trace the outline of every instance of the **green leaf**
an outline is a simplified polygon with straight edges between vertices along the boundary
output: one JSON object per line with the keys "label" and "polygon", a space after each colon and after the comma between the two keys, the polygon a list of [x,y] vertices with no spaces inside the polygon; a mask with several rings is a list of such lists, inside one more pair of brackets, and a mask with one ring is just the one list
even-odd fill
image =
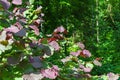
{"label": "green leaf", "polygon": [[0,5],[0,10],[3,10],[4,9],[1,3]]}
{"label": "green leaf", "polygon": [[34,0],[29,0],[29,3],[32,4],[34,3]]}
{"label": "green leaf", "polygon": [[86,66],[87,67],[93,68],[95,66],[91,63],[87,63]]}
{"label": "green leaf", "polygon": [[0,30],[4,29],[3,28],[0,24]]}
{"label": "green leaf", "polygon": [[25,73],[29,73],[34,71],[33,66],[32,68],[31,64],[28,65],[26,65],[25,72]]}
{"label": "green leaf", "polygon": [[44,44],[48,44],[47,39],[48,38],[44,38],[44,41],[43,39],[41,43]]}
{"label": "green leaf", "polygon": [[64,5],[71,6],[71,4],[65,1],[61,1],[60,4]]}
{"label": "green leaf", "polygon": [[23,80],[23,78],[15,78],[15,80]]}
{"label": "green leaf", "polygon": [[[9,27],[10,25],[8,21],[4,19],[0,19],[0,26],[5,27]],[[0,29],[1,29],[1,28],[0,27]]]}
{"label": "green leaf", "polygon": [[104,75],[103,74],[99,80],[108,80],[108,76]]}
{"label": "green leaf", "polygon": [[35,15],[34,14],[33,19],[37,19],[38,17],[39,16]]}
{"label": "green leaf", "polygon": [[12,79],[8,78],[4,77],[3,80],[10,80]]}

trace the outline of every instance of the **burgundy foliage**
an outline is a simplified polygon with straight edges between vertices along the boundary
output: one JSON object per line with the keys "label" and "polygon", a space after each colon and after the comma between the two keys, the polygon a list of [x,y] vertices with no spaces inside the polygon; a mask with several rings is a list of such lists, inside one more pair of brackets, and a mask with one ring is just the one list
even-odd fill
{"label": "burgundy foliage", "polygon": [[0,2],[2,5],[4,9],[9,9],[10,5],[10,4],[11,3],[6,0],[0,0]]}

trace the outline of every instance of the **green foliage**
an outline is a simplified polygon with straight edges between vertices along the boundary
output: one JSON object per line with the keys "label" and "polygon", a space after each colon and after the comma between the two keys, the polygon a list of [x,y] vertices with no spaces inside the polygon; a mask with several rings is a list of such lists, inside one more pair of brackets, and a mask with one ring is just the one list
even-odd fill
{"label": "green foliage", "polygon": [[[18,80],[22,80],[21,76],[25,73],[29,73],[38,72],[39,68],[37,69],[30,64],[29,57],[32,56],[43,56],[44,51],[47,55],[42,63],[44,63],[42,68],[48,68],[52,66],[53,64],[59,66],[61,70],[60,71],[60,76],[56,79],[69,80],[70,77],[72,80],[76,80],[76,76],[84,80],[87,80],[86,73],[82,71],[76,72],[78,74],[74,75],[70,75],[75,72],[72,68],[79,68],[80,61],[85,67],[89,67],[93,70],[89,73],[92,75],[91,79],[94,80],[107,80],[109,76],[106,76],[107,73],[112,72],[118,74],[120,74],[120,67],[119,69],[120,61],[120,21],[120,12],[119,8],[120,2],[119,0],[68,0],[29,0],[27,4],[27,0],[23,0],[23,5],[16,5],[11,3],[12,0],[10,0],[11,5],[9,9],[8,10],[4,8],[0,2],[0,59],[0,75],[0,80],[11,80],[9,79]],[[60,44],[60,51],[54,51],[54,50],[49,44],[48,39],[52,37],[53,38],[54,38],[56,33],[52,31],[57,27],[62,25],[66,28],[68,33],[67,34],[63,34],[64,38],[64,39],[59,41],[55,40]],[[24,33],[23,31],[16,36],[16,34],[12,32],[14,41],[13,42],[9,42],[9,40],[6,40],[6,34],[8,33],[2,33],[4,28],[8,28],[12,25],[15,25],[16,22],[20,22],[21,25],[22,25],[24,29]],[[70,52],[76,52],[79,50],[83,51],[83,49],[80,49],[78,45],[76,43],[81,41],[86,45],[84,49],[88,49],[92,53],[92,57],[90,58],[84,58],[85,56],[84,55],[76,57],[77,56],[72,56],[68,62],[64,63],[60,60],[67,57],[71,55]],[[12,10],[17,7],[19,11],[19,8],[26,8],[26,9],[22,14],[18,15]],[[93,65],[93,60],[96,58],[101,58],[100,62],[102,63],[102,66],[99,66]],[[36,43],[36,41],[38,45],[32,48],[31,48],[29,44],[30,42]],[[20,21],[21,17],[22,18],[26,19],[26,22],[21,22]],[[32,26],[30,25],[37,25],[37,27],[31,28],[28,26]],[[35,21],[40,18],[40,23],[35,22]],[[42,20],[42,13],[46,14],[45,15]],[[53,36],[48,36],[45,34],[50,34]],[[40,33],[38,35],[37,32],[39,29]],[[21,34],[25,34],[26,35],[21,37]],[[43,44],[38,46],[39,42],[40,43],[42,43]],[[22,57],[22,53],[24,53],[24,57]],[[7,18],[11,16],[14,16],[11,18]],[[38,64],[40,64],[39,62],[38,60]],[[45,80],[47,80],[46,77]],[[57,33],[60,34],[62,33]],[[51,54],[54,53],[53,55]],[[76,75],[79,74],[81,75]]]}

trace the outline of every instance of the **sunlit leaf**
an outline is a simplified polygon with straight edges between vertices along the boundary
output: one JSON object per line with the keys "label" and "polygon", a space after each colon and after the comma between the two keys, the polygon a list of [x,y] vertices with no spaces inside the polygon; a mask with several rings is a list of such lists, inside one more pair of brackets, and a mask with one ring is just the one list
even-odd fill
{"label": "sunlit leaf", "polygon": [[21,77],[23,77],[23,80],[34,80],[34,78],[32,76],[25,74]]}
{"label": "sunlit leaf", "polygon": [[82,69],[84,70],[82,71],[87,72],[91,72],[92,69],[89,67],[87,67]]}
{"label": "sunlit leaf", "polygon": [[6,50],[6,46],[5,46],[1,44],[0,45],[0,54]]}
{"label": "sunlit leaf", "polygon": [[35,31],[33,32],[37,35],[39,35],[39,30],[37,26],[35,25],[30,25],[29,27]]}
{"label": "sunlit leaf", "polygon": [[73,56],[68,56],[60,60],[64,63],[70,61],[71,61],[72,57]]}
{"label": "sunlit leaf", "polygon": [[5,41],[6,39],[6,31],[2,31],[0,35],[0,41]]}
{"label": "sunlit leaf", "polygon": [[48,69],[42,70],[41,69],[41,74],[45,77],[50,79],[54,79],[59,75],[58,72],[59,71],[57,66],[53,66],[53,67]]}
{"label": "sunlit leaf", "polygon": [[59,33],[60,32],[61,33],[65,31],[65,28],[62,26],[58,27],[54,30],[55,33]]}
{"label": "sunlit leaf", "polygon": [[79,56],[81,52],[81,50],[76,51],[78,52],[71,52],[70,54],[74,56]]}
{"label": "sunlit leaf", "polygon": [[31,73],[29,74],[25,74],[22,76],[23,80],[41,80],[43,77],[41,73]]}
{"label": "sunlit leaf", "polygon": [[[20,22],[17,22],[13,25],[16,26],[18,29],[22,29],[23,27]],[[20,11],[19,11],[20,12]],[[19,14],[20,14],[20,13]]]}
{"label": "sunlit leaf", "polygon": [[23,78],[15,78],[15,80],[23,80]]}
{"label": "sunlit leaf", "polygon": [[91,69],[95,66],[93,64],[89,62],[90,63],[86,63],[86,67],[90,67]]}
{"label": "sunlit leaf", "polygon": [[94,60],[93,63],[98,66],[102,66],[102,65],[98,60]]}
{"label": "sunlit leaf", "polygon": [[12,3],[16,5],[21,5],[22,4],[22,0],[12,0]]}
{"label": "sunlit leaf", "polygon": [[12,44],[10,40],[6,40],[6,31],[2,31],[0,35],[0,54],[6,50],[10,49],[11,48],[10,44]]}
{"label": "sunlit leaf", "polygon": [[34,3],[34,0],[29,0],[29,3],[32,4]]}
{"label": "sunlit leaf", "polygon": [[53,47],[55,50],[56,51],[60,50],[60,46],[59,45],[56,41],[53,41],[48,44]]}
{"label": "sunlit leaf", "polygon": [[81,64],[79,65],[80,69],[84,71],[85,72],[91,72],[91,71],[93,68],[93,64],[89,63],[87,63],[85,67],[83,64]]}
{"label": "sunlit leaf", "polygon": [[36,15],[37,14],[41,13],[42,6],[39,6],[35,11]]}
{"label": "sunlit leaf", "polygon": [[85,47],[85,45],[81,42],[77,43],[77,45],[82,49],[86,48]]}
{"label": "sunlit leaf", "polygon": [[118,74],[115,74],[111,72],[107,74],[108,78],[108,80],[118,80],[119,76]]}
{"label": "sunlit leaf", "polygon": [[11,25],[11,26],[5,29],[4,30],[8,32],[18,33],[17,32],[19,31],[18,27],[17,27],[13,25]]}
{"label": "sunlit leaf", "polygon": [[89,50],[84,49],[81,54],[82,55],[86,57],[91,57],[91,54]]}
{"label": "sunlit leaf", "polygon": [[65,5],[70,6],[71,4],[65,1],[61,1],[60,3],[61,5]]}

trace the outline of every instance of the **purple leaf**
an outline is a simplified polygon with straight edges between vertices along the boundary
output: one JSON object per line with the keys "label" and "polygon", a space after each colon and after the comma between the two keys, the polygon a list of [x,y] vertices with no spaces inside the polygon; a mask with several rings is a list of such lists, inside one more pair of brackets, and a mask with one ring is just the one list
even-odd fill
{"label": "purple leaf", "polygon": [[41,68],[42,67],[42,63],[38,62],[34,62],[32,63],[31,63],[34,68]]}
{"label": "purple leaf", "polygon": [[89,52],[90,51],[85,49],[81,52],[87,57],[91,57],[91,53]]}
{"label": "purple leaf", "polygon": [[16,24],[10,26],[10,27],[4,29],[5,31],[14,33],[16,36],[20,36],[21,37],[25,36],[26,32],[26,29],[24,28],[23,27],[19,22],[14,23]]}
{"label": "purple leaf", "polygon": [[16,55],[8,57],[7,60],[8,64],[12,65],[16,65],[17,64],[21,61],[23,60],[24,55],[22,54],[17,55],[19,54],[16,54]]}
{"label": "purple leaf", "polygon": [[14,19],[14,16],[13,15],[9,15],[9,19],[12,20]]}
{"label": "purple leaf", "polygon": [[38,46],[41,50],[42,48],[43,54],[46,54],[48,56],[52,55],[51,54],[51,49],[49,48],[50,47],[42,44],[38,45]]}
{"label": "purple leaf", "polygon": [[85,66],[81,64],[81,65],[78,66],[82,69],[86,68],[85,67]]}
{"label": "purple leaf", "polygon": [[53,34],[53,37],[60,40],[64,39],[63,34],[55,34],[57,33]]}
{"label": "purple leaf", "polygon": [[33,56],[35,57],[30,56],[29,59],[31,63],[34,68],[38,68],[42,67],[42,61],[41,61],[39,56]]}
{"label": "purple leaf", "polygon": [[56,41],[53,41],[48,44],[53,47],[55,50],[56,51],[60,50],[60,46],[59,45]]}
{"label": "purple leaf", "polygon": [[52,68],[57,71],[59,71],[59,69],[57,65],[53,65],[53,67]]}
{"label": "purple leaf", "polygon": [[82,71],[87,72],[91,72],[92,68],[88,67],[82,69],[84,70]]}
{"label": "purple leaf", "polygon": [[35,47],[41,51],[42,52],[41,56],[46,56],[46,57],[51,55],[52,53],[52,48],[51,50],[50,46],[41,44],[39,44],[32,42],[33,43],[29,43],[29,44],[31,48]]}
{"label": "purple leaf", "polygon": [[10,4],[11,3],[6,0],[0,0],[0,2],[4,8],[5,9],[9,9],[10,5]]}
{"label": "purple leaf", "polygon": [[20,22],[24,24],[28,24],[27,23],[26,19],[19,19]]}
{"label": "purple leaf", "polygon": [[12,0],[12,3],[16,5],[21,5],[22,4],[22,0]]}
{"label": "purple leaf", "polygon": [[22,37],[26,35],[26,29],[24,28],[22,29],[16,33],[13,33],[17,36]]}
{"label": "purple leaf", "polygon": [[24,27],[18,22],[17,22],[13,25],[19,28],[17,29],[22,29]]}
{"label": "purple leaf", "polygon": [[71,52],[70,54],[74,56],[78,56],[79,54],[76,52]]}
{"label": "purple leaf", "polygon": [[27,9],[25,8],[18,8],[16,6],[13,10],[14,16],[17,16],[17,19],[25,19],[23,16],[23,12]]}
{"label": "purple leaf", "polygon": [[77,43],[77,45],[82,49],[86,48],[85,47],[85,45],[81,42]]}
{"label": "purple leaf", "polygon": [[36,26],[40,26],[38,25],[40,24],[42,20],[40,19],[35,20],[33,21]]}
{"label": "purple leaf", "polygon": [[39,31],[38,27],[34,25],[30,25],[29,27],[34,30],[35,34],[38,35],[39,35]]}
{"label": "purple leaf", "polygon": [[71,52],[70,54],[74,56],[79,56],[81,52],[81,50],[76,51],[78,52]]}
{"label": "purple leaf", "polygon": [[[54,67],[51,68],[43,70],[41,70],[41,74],[45,77],[51,79],[55,79],[59,74],[58,75],[58,70],[54,69]],[[58,68],[58,67],[57,66],[57,68]]]}
{"label": "purple leaf", "polygon": [[65,28],[62,26],[58,27],[53,31],[56,33],[60,32],[61,33],[65,31]]}
{"label": "purple leaf", "polygon": [[79,67],[81,67],[79,68],[85,72],[91,72],[92,68],[90,67],[85,67],[85,66],[81,64]]}
{"label": "purple leaf", "polygon": [[37,45],[39,44],[35,43],[31,42],[33,43],[29,43],[29,46],[32,48],[39,46]]}
{"label": "purple leaf", "polygon": [[12,25],[8,28],[3,29],[8,32],[18,33],[17,32],[19,31],[18,27],[17,27],[13,25]]}

